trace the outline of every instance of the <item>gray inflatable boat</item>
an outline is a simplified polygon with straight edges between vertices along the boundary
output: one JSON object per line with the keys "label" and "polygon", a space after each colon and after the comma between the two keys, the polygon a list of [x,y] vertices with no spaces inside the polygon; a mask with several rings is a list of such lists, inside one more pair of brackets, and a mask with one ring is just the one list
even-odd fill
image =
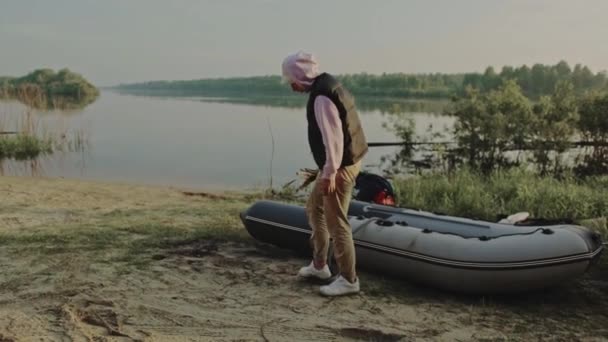
{"label": "gray inflatable boat", "polygon": [[[349,211],[349,218],[353,232],[357,261],[357,268],[394,276],[443,289],[457,292],[483,294],[519,292],[550,287],[581,276],[600,256],[604,248],[600,235],[581,226],[546,222],[542,224],[528,223],[519,225],[496,223],[443,215],[417,210],[376,205],[365,202],[352,201]],[[260,241],[296,251],[305,256],[312,255],[309,240],[311,232],[303,207],[272,201],[259,201],[241,214],[241,220],[251,236]]]}

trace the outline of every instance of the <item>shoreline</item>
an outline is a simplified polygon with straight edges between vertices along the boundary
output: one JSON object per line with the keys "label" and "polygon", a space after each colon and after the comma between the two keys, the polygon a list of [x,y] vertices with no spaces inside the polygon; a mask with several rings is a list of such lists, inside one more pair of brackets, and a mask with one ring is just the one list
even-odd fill
{"label": "shoreline", "polygon": [[167,182],[165,181],[139,181],[132,179],[118,179],[106,178],[70,176],[67,177],[55,175],[26,175],[0,174],[0,178],[12,178],[18,181],[31,178],[49,181],[53,181],[103,184],[111,186],[115,185],[122,186],[130,186],[181,191],[219,193],[246,194],[251,194],[265,190],[264,185],[235,186],[230,186],[221,184],[191,185]]}

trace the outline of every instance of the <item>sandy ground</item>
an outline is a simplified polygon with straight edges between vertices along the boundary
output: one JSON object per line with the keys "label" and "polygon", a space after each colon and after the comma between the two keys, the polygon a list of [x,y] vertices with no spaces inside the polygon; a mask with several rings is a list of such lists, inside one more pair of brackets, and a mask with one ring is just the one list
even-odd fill
{"label": "sandy ground", "polygon": [[[248,205],[247,199],[230,194],[217,197],[185,195],[177,189],[77,181],[0,177],[0,341],[409,341],[608,341],[608,270],[603,265],[574,284],[544,292],[506,297],[461,296],[419,287],[402,281],[361,273],[362,294],[340,298],[325,298],[318,294],[318,283],[298,281],[293,274],[308,261],[294,257],[290,252],[259,244],[248,238],[236,217],[213,216],[210,211],[229,207],[231,216]],[[157,237],[159,229],[172,229],[179,235],[202,223],[228,225],[236,241],[223,241],[213,238],[189,239],[152,248],[132,248],[146,236]],[[104,241],[105,231],[113,238]]]}

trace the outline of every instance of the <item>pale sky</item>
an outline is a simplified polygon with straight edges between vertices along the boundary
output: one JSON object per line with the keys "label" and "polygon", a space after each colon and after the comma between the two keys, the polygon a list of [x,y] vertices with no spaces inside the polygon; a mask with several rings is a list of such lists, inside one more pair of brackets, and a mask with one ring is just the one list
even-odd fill
{"label": "pale sky", "polygon": [[595,72],[608,69],[608,0],[388,0],[154,0],[1,0],[0,5],[0,75],[20,76],[37,68],[67,68],[80,73],[98,86],[150,80],[167,80],[279,74],[282,59],[289,53],[302,49],[314,53],[319,60],[321,69],[332,73],[433,72],[458,72],[481,71],[491,64],[499,70],[504,65],[554,64],[563,58],[572,66],[578,63],[587,65]]}

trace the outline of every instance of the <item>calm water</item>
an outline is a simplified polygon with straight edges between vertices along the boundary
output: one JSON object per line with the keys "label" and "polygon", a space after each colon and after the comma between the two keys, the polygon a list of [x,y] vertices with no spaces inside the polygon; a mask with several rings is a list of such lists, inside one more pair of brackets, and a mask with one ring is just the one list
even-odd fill
{"label": "calm water", "polygon": [[[296,172],[301,168],[314,168],[314,162],[308,150],[304,109],[224,103],[212,103],[190,98],[165,98],[125,95],[104,91],[96,102],[82,110],[69,112],[33,112],[39,127],[50,130],[82,131],[90,144],[84,152],[64,152],[27,162],[3,161],[0,170],[5,175],[26,175],[115,181],[146,184],[158,184],[199,189],[241,189],[268,185],[270,180],[272,149],[271,128],[274,139],[274,157],[272,161],[273,182],[276,187],[296,178]],[[388,114],[377,111],[361,111],[361,118],[369,142],[382,141],[396,141],[395,135],[383,127],[383,123],[389,123],[400,115],[415,118],[418,133],[423,134],[430,123],[437,129],[452,125],[453,119],[429,113]],[[24,116],[25,108],[16,102],[1,102],[0,107],[0,123],[4,122],[5,129]],[[365,162],[365,170],[380,172],[377,166],[381,157],[396,152],[394,147],[371,148]]]}

